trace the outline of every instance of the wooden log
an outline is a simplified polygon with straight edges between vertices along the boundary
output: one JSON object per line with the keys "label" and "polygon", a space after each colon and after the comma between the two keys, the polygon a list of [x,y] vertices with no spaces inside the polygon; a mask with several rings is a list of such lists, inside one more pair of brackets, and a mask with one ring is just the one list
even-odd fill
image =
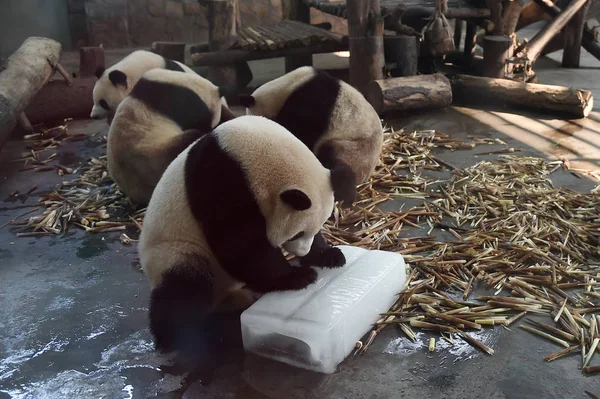
{"label": "wooden log", "polygon": [[366,98],[373,106],[379,114],[386,114],[394,112],[402,112],[412,110],[443,108],[449,106],[452,102],[452,92],[449,80],[443,74],[432,74],[430,75],[423,75],[375,80],[369,83]]}
{"label": "wooden log", "polygon": [[151,47],[151,51],[173,61],[184,62],[185,60],[185,49],[186,43],[180,42],[157,41],[152,43]]}
{"label": "wooden log", "polygon": [[526,109],[549,112],[555,115],[560,114],[571,117],[584,118],[588,116],[593,107],[593,96],[591,91],[560,86],[518,82],[506,79],[498,79],[466,75],[456,75],[450,78],[454,102],[477,107],[483,105],[496,105],[502,107],[508,105],[520,109]]}
{"label": "wooden log", "polygon": [[384,53],[387,63],[393,64],[394,66],[391,70],[392,77],[412,76],[417,74],[419,48],[417,38],[416,36],[398,35],[390,36],[386,35],[384,38]]}
{"label": "wooden log", "polygon": [[[300,22],[310,24],[310,7],[302,0],[281,0],[282,10],[282,18],[285,20],[291,20]],[[305,54],[299,54],[285,57],[285,72],[287,73],[303,66],[312,66],[313,64],[312,53],[307,53]]]}
{"label": "wooden log", "polygon": [[348,30],[350,55],[349,64],[349,72],[350,84],[365,95],[369,82],[373,80],[383,79],[385,62],[383,40],[384,20],[381,16],[381,9],[379,0],[347,0]]}
{"label": "wooden log", "polygon": [[572,0],[567,7],[529,41],[525,51],[526,56],[529,60],[530,64],[534,64],[544,48],[548,43],[573,17],[583,6],[588,0]]}
{"label": "wooden log", "polygon": [[[584,29],[582,37],[582,46],[591,54],[600,61],[600,45],[596,43],[594,34],[592,30],[588,26],[584,26]],[[555,5],[549,0],[534,0],[535,4],[539,7],[549,16],[553,18],[560,14],[563,11]]]}
{"label": "wooden log", "polygon": [[97,75],[97,71],[105,69],[106,64],[105,59],[104,49],[101,45],[96,47],[81,47],[80,50],[79,77],[92,77]]}
{"label": "wooden log", "polygon": [[266,59],[299,55],[315,54],[324,53],[329,53],[349,50],[349,45],[348,40],[345,40],[341,43],[327,42],[309,47],[285,48],[272,51],[258,51],[236,50],[231,50],[220,52],[198,53],[192,54],[192,60],[194,66],[225,65],[243,61],[259,60]]}
{"label": "wooden log", "polygon": [[78,77],[73,79],[73,83],[68,86],[59,80],[52,80],[35,95],[25,110],[25,112],[33,124],[53,122],[63,120],[67,118],[79,118],[88,119],[93,105],[93,89],[97,79],[95,76],[82,78]]}
{"label": "wooden log", "polygon": [[564,50],[562,60],[562,66],[566,68],[578,68],[580,64],[580,58],[585,18],[588,12],[591,2],[590,0],[587,0],[571,20],[564,28]]}
{"label": "wooden log", "polygon": [[54,40],[41,37],[29,37],[5,62],[4,68],[0,71],[0,150],[9,138],[10,134],[17,124],[20,115],[37,92],[45,85],[55,72],[61,53],[61,44]]}
{"label": "wooden log", "polygon": [[498,78],[504,78],[506,69],[506,60],[512,56],[512,41],[509,37],[503,36],[486,36],[483,38],[484,60],[484,70],[483,75],[487,77]]}

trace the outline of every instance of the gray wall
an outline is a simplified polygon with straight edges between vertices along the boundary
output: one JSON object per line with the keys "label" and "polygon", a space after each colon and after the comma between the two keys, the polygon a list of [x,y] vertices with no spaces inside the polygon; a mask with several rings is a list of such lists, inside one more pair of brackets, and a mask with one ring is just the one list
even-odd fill
{"label": "gray wall", "polygon": [[67,6],[67,0],[0,0],[1,5],[0,18],[0,55],[7,56],[16,50],[28,36],[42,36],[54,39],[61,43],[65,51],[71,49],[71,42],[68,19]]}

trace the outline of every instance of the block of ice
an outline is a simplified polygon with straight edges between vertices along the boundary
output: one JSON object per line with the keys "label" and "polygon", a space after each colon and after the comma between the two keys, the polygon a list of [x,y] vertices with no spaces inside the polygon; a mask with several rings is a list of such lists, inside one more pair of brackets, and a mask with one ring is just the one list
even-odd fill
{"label": "block of ice", "polygon": [[318,275],[317,281],[303,290],[271,293],[264,295],[241,315],[242,338],[245,350],[261,356],[313,371],[330,374],[334,372],[339,364],[351,353],[356,343],[369,331],[381,312],[387,311],[397,298],[396,294],[402,289],[406,279],[406,267],[402,255],[389,252],[370,250],[349,246],[339,246],[347,260],[346,266],[336,269],[316,268]]}

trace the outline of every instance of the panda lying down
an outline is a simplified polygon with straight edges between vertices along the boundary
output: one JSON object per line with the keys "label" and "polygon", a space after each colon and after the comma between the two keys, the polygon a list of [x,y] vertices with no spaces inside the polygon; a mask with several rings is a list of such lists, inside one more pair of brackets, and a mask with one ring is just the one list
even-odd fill
{"label": "panda lying down", "polygon": [[306,145],[277,123],[259,116],[241,116],[224,123],[183,150],[167,168],[157,184],[148,206],[140,239],[139,251],[142,268],[152,287],[149,312],[150,326],[157,350],[165,352],[179,351],[190,357],[199,356],[210,348],[203,339],[203,326],[211,314],[243,310],[254,302],[256,294],[277,291],[302,289],[315,281],[318,273],[305,265],[294,267],[283,256],[281,247],[298,256],[310,258],[312,265],[323,267],[339,267],[345,265],[345,258],[339,249],[327,245],[319,232],[331,214],[336,200],[353,202],[355,192],[353,173],[343,165],[331,170],[325,168]]}

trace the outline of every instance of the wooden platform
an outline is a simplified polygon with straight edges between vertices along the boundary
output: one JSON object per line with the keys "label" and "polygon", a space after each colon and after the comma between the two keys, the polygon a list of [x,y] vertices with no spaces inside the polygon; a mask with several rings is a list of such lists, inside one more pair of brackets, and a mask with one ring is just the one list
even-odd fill
{"label": "wooden platform", "polygon": [[[467,13],[471,17],[489,17],[490,13],[486,7],[484,1],[478,0],[448,0],[448,11],[445,15],[450,18],[459,17],[463,14]],[[381,15],[386,15],[391,13],[400,8],[405,9],[412,9],[432,13],[435,7],[435,0],[380,0]],[[331,15],[347,19],[347,11],[346,2],[343,0],[326,1],[322,0],[302,0],[306,5],[310,7]]]}
{"label": "wooden platform", "polygon": [[343,35],[325,30],[311,25],[289,20],[284,20],[276,25],[256,26],[244,28],[238,34],[237,42],[230,49],[257,50],[270,51],[286,48],[294,48],[310,46],[318,43],[322,44],[328,41],[337,43],[341,43],[345,40]]}
{"label": "wooden platform", "polygon": [[227,50],[215,52],[202,52],[192,54],[192,61],[195,66],[201,66],[233,64],[238,62],[298,55],[326,53],[349,50],[348,36],[332,32],[307,24],[290,20],[284,20],[274,25],[248,27],[240,30],[236,42]]}

